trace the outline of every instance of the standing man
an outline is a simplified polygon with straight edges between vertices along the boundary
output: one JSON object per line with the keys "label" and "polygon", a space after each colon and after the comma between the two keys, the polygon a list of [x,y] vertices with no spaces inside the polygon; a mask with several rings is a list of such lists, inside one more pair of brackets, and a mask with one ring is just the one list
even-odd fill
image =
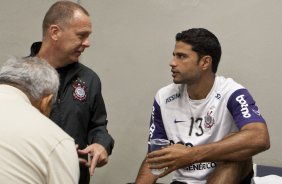
{"label": "standing man", "polygon": [[79,163],[73,138],[68,135],[48,118],[52,103],[55,101],[59,84],[59,79],[56,70],[46,62],[38,58],[29,58],[21,59],[13,58],[0,69],[0,110],[1,114],[0,119],[0,183],[7,184],[61,184],[65,183],[70,184],[77,184],[79,179]]}
{"label": "standing man", "polygon": [[[216,75],[217,69],[221,55],[221,46],[216,36],[206,29],[200,28],[193,28],[177,34],[175,48],[173,52],[173,58],[170,64],[174,84],[171,84],[159,90],[155,97],[151,119],[149,140],[157,138],[168,139],[172,144],[171,146],[149,153],[141,166],[136,180],[136,184],[153,184],[159,177],[163,177],[174,170],[172,184],[184,184],[189,183],[206,184],[250,184],[253,176],[252,163],[251,159],[253,155],[268,149],[270,146],[269,136],[266,124],[257,107],[254,100],[248,90],[230,78]],[[160,169],[165,168],[166,170],[158,176],[151,174],[150,169]]]}
{"label": "standing man", "polygon": [[[91,23],[89,13],[80,5],[70,1],[58,1],[51,6],[44,17],[43,24],[43,38],[42,42],[37,42],[32,45],[31,50],[31,56],[37,56],[46,60],[57,70],[60,76],[60,85],[58,93],[58,98],[51,112],[50,118],[65,131],[74,138],[79,150],[81,165],[80,184],[88,184],[90,179],[89,174],[93,175],[95,167],[99,167],[104,165],[108,162],[108,158],[112,151],[114,145],[114,141],[107,131],[107,116],[105,106],[101,92],[101,81],[95,72],[78,62],[79,56],[83,53],[84,49],[90,47],[89,36],[92,31]],[[91,155],[90,165],[88,165],[87,158],[88,154]],[[88,172],[88,166],[90,167]]]}

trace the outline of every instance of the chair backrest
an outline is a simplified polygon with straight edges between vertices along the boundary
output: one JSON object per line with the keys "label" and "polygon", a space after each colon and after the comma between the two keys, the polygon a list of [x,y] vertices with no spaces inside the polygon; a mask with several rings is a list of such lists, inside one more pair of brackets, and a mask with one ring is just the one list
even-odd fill
{"label": "chair backrest", "polygon": [[269,166],[261,165],[254,164],[254,171],[255,175],[253,176],[263,177],[261,176],[273,175],[277,175],[282,177],[282,167]]}

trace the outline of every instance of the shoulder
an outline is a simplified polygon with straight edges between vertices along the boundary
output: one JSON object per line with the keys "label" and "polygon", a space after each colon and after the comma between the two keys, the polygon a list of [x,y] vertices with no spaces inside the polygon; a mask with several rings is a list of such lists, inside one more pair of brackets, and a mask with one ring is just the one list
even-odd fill
{"label": "shoulder", "polygon": [[[70,139],[68,140],[73,141],[73,139],[55,123],[50,119],[38,111],[33,113],[32,121],[30,121],[30,125],[32,125],[30,132],[32,132],[35,134],[40,134],[40,139],[41,137],[43,142],[44,141],[49,142],[49,144],[54,145],[63,140]],[[39,131],[34,131],[37,130]]]}
{"label": "shoulder", "polygon": [[243,86],[235,81],[231,78],[227,78],[222,76],[216,76],[216,80],[215,82],[216,88],[215,90],[222,95],[226,97],[230,97],[234,92],[240,89],[245,89],[244,86]]}
{"label": "shoulder", "polygon": [[167,95],[180,92],[181,91],[182,91],[184,85],[177,84],[171,83],[173,84],[170,84],[159,89],[157,93],[159,95]]}
{"label": "shoulder", "polygon": [[76,67],[77,69],[77,76],[79,77],[81,81],[86,82],[88,88],[92,88],[92,87],[96,89],[97,88],[98,90],[101,86],[101,80],[97,73],[90,68],[81,63],[77,63]]}
{"label": "shoulder", "polygon": [[231,78],[227,78],[223,76],[216,76],[216,81],[220,86],[220,87],[224,89],[225,88],[226,88],[230,90],[235,89],[235,90],[240,88],[244,88],[243,86]]}
{"label": "shoulder", "polygon": [[[33,145],[47,154],[51,153],[54,148],[59,144],[66,141],[72,143],[74,146],[74,140],[56,124],[51,120],[47,117],[39,112],[37,109],[33,108],[33,112],[26,113],[25,117],[22,118],[22,120],[28,128],[23,130],[20,135],[26,137],[26,140],[29,140]],[[38,137],[35,140],[34,137]],[[66,151],[70,151],[67,148]]]}
{"label": "shoulder", "polygon": [[97,73],[93,70],[87,66],[79,62],[78,62],[76,66],[79,71],[85,75],[96,78],[100,79],[99,78],[99,77]]}
{"label": "shoulder", "polygon": [[176,84],[172,83],[158,90],[158,91],[155,98],[158,102],[162,101],[166,103],[168,102],[176,99],[182,97],[185,90],[185,85],[181,84]]}

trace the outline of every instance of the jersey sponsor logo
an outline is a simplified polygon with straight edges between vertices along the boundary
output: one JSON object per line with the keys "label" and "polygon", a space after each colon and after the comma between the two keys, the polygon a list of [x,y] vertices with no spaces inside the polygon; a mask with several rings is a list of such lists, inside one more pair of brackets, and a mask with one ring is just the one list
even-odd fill
{"label": "jersey sponsor logo", "polygon": [[177,93],[171,96],[166,99],[166,103],[168,103],[178,98],[180,98],[181,94],[179,93]]}
{"label": "jersey sponsor logo", "polygon": [[176,144],[180,144],[184,145],[188,147],[193,147],[194,145],[190,142],[184,143],[183,141],[179,141],[175,143],[173,140],[168,140],[170,141],[170,145]]}
{"label": "jersey sponsor logo", "polygon": [[155,128],[154,119],[155,115],[154,117],[155,112],[155,108],[153,105],[152,109],[151,118],[151,123],[149,131],[149,137],[152,138],[153,137],[153,133],[154,133],[156,126]]}
{"label": "jersey sponsor logo", "polygon": [[87,88],[85,84],[85,82],[83,82],[79,79],[75,79],[77,80],[73,81],[72,85],[73,89],[73,96],[74,100],[81,101],[79,102],[83,102],[85,101],[87,96],[87,91],[86,93]]}
{"label": "jersey sponsor logo", "polygon": [[151,139],[153,136],[154,130],[155,132],[156,127],[154,123],[152,123],[149,130],[149,138]]}
{"label": "jersey sponsor logo", "polygon": [[240,106],[241,104],[241,112],[244,118],[250,118],[251,116],[251,115],[248,108],[249,105],[248,104],[244,98],[244,95],[241,95],[236,97],[236,101],[239,102]]}
{"label": "jersey sponsor logo", "polygon": [[152,110],[151,117],[151,121],[154,122],[154,119],[155,115],[154,117],[155,111],[155,107],[153,105]]}
{"label": "jersey sponsor logo", "polygon": [[[216,167],[216,163],[214,162],[204,162],[202,163],[196,163],[183,168],[182,169],[186,171],[192,171],[199,170],[212,169]],[[179,141],[176,143],[172,140],[170,140],[170,145],[176,144],[180,144],[184,145],[188,147],[193,147],[194,145],[190,142],[184,143],[183,141]]]}
{"label": "jersey sponsor logo", "polygon": [[212,169],[216,167],[216,163],[214,162],[207,162],[205,163],[197,163],[187,166],[189,167],[182,168],[187,171],[203,170],[208,169]]}

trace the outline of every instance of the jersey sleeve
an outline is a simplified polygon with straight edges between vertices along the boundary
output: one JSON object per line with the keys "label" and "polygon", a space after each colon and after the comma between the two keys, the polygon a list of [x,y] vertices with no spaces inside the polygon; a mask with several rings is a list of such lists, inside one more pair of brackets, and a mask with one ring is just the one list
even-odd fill
{"label": "jersey sleeve", "polygon": [[[148,144],[149,146],[149,141],[152,139],[168,139],[166,133],[163,122],[162,118],[161,109],[159,105],[156,100],[154,100],[150,121],[149,139]],[[150,151],[149,149],[148,147],[148,151]]]}
{"label": "jersey sleeve", "polygon": [[77,184],[79,179],[79,163],[77,153],[75,147],[74,142],[69,139],[65,139],[60,142],[57,145],[50,154],[49,156],[48,167],[48,182],[46,183],[59,184],[65,183],[72,184]]}
{"label": "jersey sleeve", "polygon": [[235,122],[240,129],[245,125],[249,123],[256,122],[260,122],[265,123],[265,121],[263,117],[262,117],[256,104],[250,93],[249,93],[247,89],[243,88],[244,89],[239,89],[234,92],[230,97],[228,101],[227,106],[228,109],[232,115]]}

